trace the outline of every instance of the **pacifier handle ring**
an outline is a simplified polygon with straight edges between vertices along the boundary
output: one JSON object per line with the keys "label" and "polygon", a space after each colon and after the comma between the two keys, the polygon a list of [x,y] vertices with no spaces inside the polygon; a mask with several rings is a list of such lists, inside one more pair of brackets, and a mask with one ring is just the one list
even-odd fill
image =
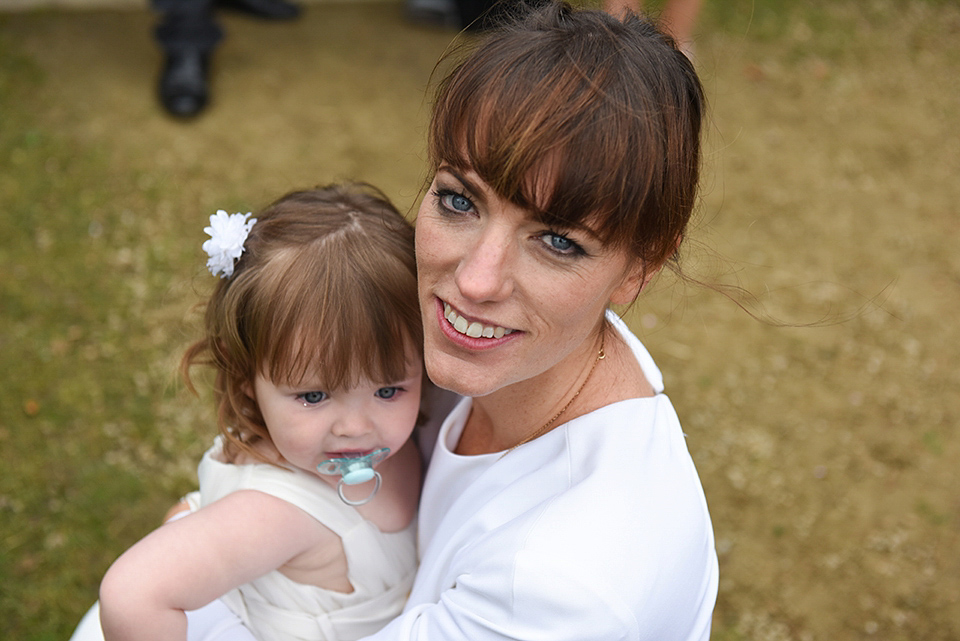
{"label": "pacifier handle ring", "polygon": [[381,486],[382,479],[380,473],[374,470],[374,474],[375,486],[369,495],[362,499],[354,501],[346,497],[343,492],[343,487],[345,484],[342,478],[339,481],[337,487],[338,494],[341,500],[348,505],[353,506],[361,506],[369,502],[374,498]]}

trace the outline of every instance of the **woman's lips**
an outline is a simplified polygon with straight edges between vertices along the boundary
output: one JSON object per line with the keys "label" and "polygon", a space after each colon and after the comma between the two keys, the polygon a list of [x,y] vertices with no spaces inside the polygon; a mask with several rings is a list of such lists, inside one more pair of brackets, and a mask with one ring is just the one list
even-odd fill
{"label": "woman's lips", "polygon": [[436,311],[439,328],[442,334],[453,344],[472,351],[486,350],[498,347],[523,335],[522,331],[484,323],[461,315],[457,310],[441,299],[437,298]]}
{"label": "woman's lips", "polygon": [[472,321],[461,315],[448,303],[441,301],[443,308],[443,316],[455,331],[471,338],[494,338],[499,339],[514,332],[515,330],[496,325],[487,325],[476,321]]}

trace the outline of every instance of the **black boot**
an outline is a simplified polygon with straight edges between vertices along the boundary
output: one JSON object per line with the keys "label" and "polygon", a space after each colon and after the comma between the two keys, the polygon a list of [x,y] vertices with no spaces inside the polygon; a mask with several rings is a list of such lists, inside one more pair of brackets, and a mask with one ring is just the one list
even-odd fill
{"label": "black boot", "polygon": [[161,103],[168,112],[175,116],[187,118],[197,115],[206,107],[208,100],[209,57],[196,50],[178,52],[167,57],[160,79],[159,92]]}
{"label": "black boot", "polygon": [[207,105],[209,98],[209,73],[211,54],[222,37],[222,30],[213,20],[212,15],[203,11],[178,13],[170,11],[156,30],[156,37],[165,56],[158,89],[161,103],[168,112],[175,116],[187,118],[199,114]]}

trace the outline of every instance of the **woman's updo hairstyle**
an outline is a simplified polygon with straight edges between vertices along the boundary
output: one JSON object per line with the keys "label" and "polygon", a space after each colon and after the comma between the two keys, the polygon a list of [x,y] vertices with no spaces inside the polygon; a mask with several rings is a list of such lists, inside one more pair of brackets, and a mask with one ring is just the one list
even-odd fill
{"label": "woman's updo hairstyle", "polygon": [[503,198],[534,213],[545,224],[572,230],[589,226],[606,244],[627,250],[649,269],[661,266],[676,251],[696,202],[699,176],[701,120],[704,108],[703,90],[692,64],[671,39],[644,17],[630,13],[621,21],[600,10],[575,10],[565,3],[550,3],[488,32],[477,43],[465,42],[466,55],[438,87],[429,134],[429,154],[434,172],[444,163],[458,170],[473,170]]}

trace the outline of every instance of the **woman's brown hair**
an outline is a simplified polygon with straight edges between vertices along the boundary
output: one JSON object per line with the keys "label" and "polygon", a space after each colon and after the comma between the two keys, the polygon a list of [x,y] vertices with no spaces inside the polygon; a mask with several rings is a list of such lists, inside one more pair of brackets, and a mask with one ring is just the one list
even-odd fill
{"label": "woman's brown hair", "polygon": [[643,17],[631,13],[621,21],[599,10],[573,10],[567,3],[552,3],[485,35],[474,48],[467,42],[468,55],[439,85],[429,135],[429,153],[434,172],[444,162],[459,170],[472,169],[502,197],[534,213],[544,224],[571,229],[588,227],[605,242],[625,249],[651,269],[659,268],[677,249],[696,202],[699,176],[701,120],[704,108],[703,90],[692,65],[671,39]]}
{"label": "woman's brown hair", "polygon": [[215,390],[219,428],[225,439],[225,453],[232,461],[240,450],[261,460],[252,446],[260,439],[269,439],[266,425],[250,393],[258,373],[276,384],[296,385],[319,378],[327,390],[343,389],[363,379],[386,383],[404,379],[411,350],[419,355],[422,348],[422,328],[417,296],[413,228],[381,193],[365,184],[331,186],[289,193],[258,214],[232,276],[219,281],[205,309],[205,336],[187,350],[180,366],[189,383],[189,368],[196,363],[211,364],[216,372]]}

